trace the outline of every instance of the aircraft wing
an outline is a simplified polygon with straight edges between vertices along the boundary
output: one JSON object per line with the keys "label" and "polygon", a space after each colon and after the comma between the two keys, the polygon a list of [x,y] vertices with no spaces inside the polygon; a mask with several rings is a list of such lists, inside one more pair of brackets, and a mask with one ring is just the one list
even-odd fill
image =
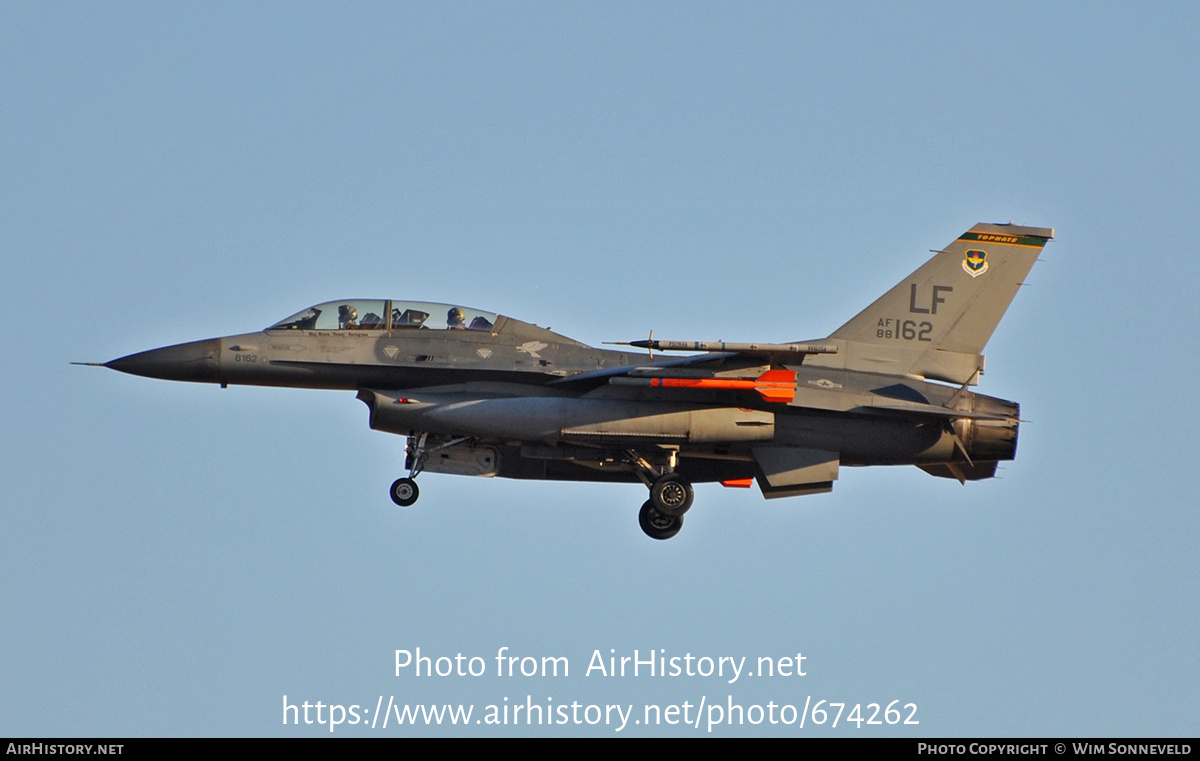
{"label": "aircraft wing", "polygon": [[[967,410],[932,402],[913,389],[901,388],[906,394],[896,395],[894,382],[890,388],[879,387],[875,379],[867,385],[839,373],[835,375],[845,384],[824,379],[832,371],[821,369],[816,374],[821,378],[799,378],[796,365],[791,369],[780,368],[777,363],[788,358],[799,364],[805,351],[797,351],[795,347],[809,348],[804,344],[792,344],[778,352],[779,345],[758,345],[757,353],[738,351],[715,352],[648,362],[587,372],[550,381],[550,385],[589,389],[605,385],[702,390],[744,390],[757,392],[765,401],[810,409],[861,414],[907,417],[911,419],[1005,421],[1015,416],[1012,410]],[[704,344],[696,343],[692,347],[699,348]]]}
{"label": "aircraft wing", "polygon": [[564,377],[551,381],[549,385],[561,385],[572,386],[577,384],[582,386],[597,387],[606,384],[610,378],[636,375],[679,368],[702,368],[706,365],[711,365],[708,369],[715,373],[726,360],[739,356],[738,352],[724,352],[667,359],[611,368],[605,368]]}
{"label": "aircraft wing", "polygon": [[784,361],[802,362],[804,355],[837,353],[836,345],[815,341],[808,341],[785,344],[753,343],[737,343],[721,341],[671,341],[648,339],[615,344],[661,351],[691,351],[706,352],[680,358],[668,359],[581,373],[553,381],[554,385],[584,385],[599,386],[616,378],[657,376],[700,378],[714,377],[719,373],[724,377],[734,378],[743,377],[738,371],[746,370],[744,377],[752,378],[764,371],[764,365],[780,364]]}
{"label": "aircraft wing", "polygon": [[906,414],[917,416],[930,416],[949,420],[958,419],[987,420],[1004,421],[1010,419],[1010,415],[981,412],[963,411],[932,404],[907,403],[895,404],[886,404],[875,403],[855,406],[851,411],[873,411]]}

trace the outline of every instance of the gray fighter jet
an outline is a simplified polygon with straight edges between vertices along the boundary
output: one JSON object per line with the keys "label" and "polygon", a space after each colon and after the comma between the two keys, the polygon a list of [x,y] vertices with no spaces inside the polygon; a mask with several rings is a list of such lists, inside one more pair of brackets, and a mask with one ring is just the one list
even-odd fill
{"label": "gray fighter jet", "polygon": [[[736,488],[757,483],[766,499],[829,492],[843,465],[914,465],[934,476],[965,481],[993,477],[998,463],[1015,456],[1019,416],[1018,404],[970,392],[984,370],[983,348],[1054,230],[979,223],[826,338],[777,344],[644,340],[621,343],[650,353],[594,348],[524,321],[457,305],[375,299],[331,301],[308,308],[261,331],[150,350],[104,363],[105,367],[146,377],[198,382],[354,390],[369,409],[372,429],[407,436],[406,475],[392,484],[391,499],[405,508],[418,500],[417,475],[423,472],[510,478],[644,483],[650,492],[638,515],[641,528],[652,538],[667,539],[678,533],[694,498],[693,482],[717,482]],[[665,358],[653,352],[690,352],[689,356]]]}

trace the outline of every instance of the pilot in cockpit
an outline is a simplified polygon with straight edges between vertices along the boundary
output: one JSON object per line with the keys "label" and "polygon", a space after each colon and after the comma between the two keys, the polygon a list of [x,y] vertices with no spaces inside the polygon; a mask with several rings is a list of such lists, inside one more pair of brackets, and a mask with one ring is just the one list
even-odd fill
{"label": "pilot in cockpit", "polygon": [[357,312],[356,308],[350,305],[345,304],[338,306],[339,318],[339,329],[348,329],[357,328]]}
{"label": "pilot in cockpit", "polygon": [[465,313],[461,308],[453,307],[447,312],[447,326],[451,329],[466,329],[465,320]]}

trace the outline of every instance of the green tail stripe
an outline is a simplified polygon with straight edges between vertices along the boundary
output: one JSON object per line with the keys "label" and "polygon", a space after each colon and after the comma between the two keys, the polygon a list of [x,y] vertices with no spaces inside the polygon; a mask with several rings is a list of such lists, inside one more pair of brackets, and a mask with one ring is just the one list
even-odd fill
{"label": "green tail stripe", "polygon": [[1046,238],[1034,236],[1022,236],[1006,235],[1002,233],[983,233],[969,232],[960,236],[959,240],[967,241],[990,242],[1011,245],[1043,247],[1048,242]]}

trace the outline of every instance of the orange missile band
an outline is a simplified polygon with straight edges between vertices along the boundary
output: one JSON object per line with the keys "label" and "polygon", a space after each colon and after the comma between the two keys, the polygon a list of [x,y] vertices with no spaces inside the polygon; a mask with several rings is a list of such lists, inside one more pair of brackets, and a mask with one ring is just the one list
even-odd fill
{"label": "orange missile band", "polygon": [[737,390],[755,390],[765,401],[777,403],[789,403],[795,398],[795,372],[788,370],[771,370],[755,379],[690,378],[672,378],[668,377],[639,379],[653,387],[673,388]]}

